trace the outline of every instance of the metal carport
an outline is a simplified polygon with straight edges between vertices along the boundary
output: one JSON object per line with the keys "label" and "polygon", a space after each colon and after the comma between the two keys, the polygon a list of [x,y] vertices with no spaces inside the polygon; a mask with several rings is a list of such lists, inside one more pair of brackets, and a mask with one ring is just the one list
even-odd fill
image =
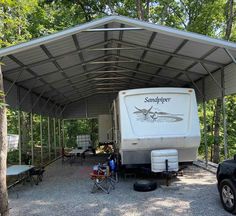
{"label": "metal carport", "polygon": [[[110,104],[119,90],[144,87],[193,87],[196,91],[199,101],[204,102],[209,99],[221,97],[224,102],[224,96],[236,92],[236,65],[236,44],[229,42],[212,38],[198,34],[182,31],[159,25],[119,16],[109,16],[50,35],[11,47],[0,49],[0,59],[4,64],[2,68],[6,98],[7,103],[12,107],[21,110],[60,119],[69,118],[95,117],[101,114],[109,113]],[[224,134],[225,154],[227,158],[226,123],[225,114],[224,115]],[[223,106],[223,113],[225,113],[225,106]]]}

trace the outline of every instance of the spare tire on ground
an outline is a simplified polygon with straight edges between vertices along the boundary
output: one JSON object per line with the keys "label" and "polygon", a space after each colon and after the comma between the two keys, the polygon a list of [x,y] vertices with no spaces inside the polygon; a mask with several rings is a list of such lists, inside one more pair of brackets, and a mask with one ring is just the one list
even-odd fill
{"label": "spare tire on ground", "polygon": [[152,191],[156,189],[157,187],[157,183],[155,182],[150,181],[146,180],[140,180],[136,182],[135,182],[133,186],[134,190],[136,191],[143,192]]}

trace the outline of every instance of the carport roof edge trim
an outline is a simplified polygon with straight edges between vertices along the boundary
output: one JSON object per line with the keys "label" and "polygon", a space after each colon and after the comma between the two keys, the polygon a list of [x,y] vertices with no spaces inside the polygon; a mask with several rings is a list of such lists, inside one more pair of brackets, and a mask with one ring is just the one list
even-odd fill
{"label": "carport roof edge trim", "polygon": [[224,40],[212,38],[208,36],[176,29],[171,27],[163,26],[134,19],[122,16],[109,16],[107,17],[101,18],[78,26],[72,27],[68,29],[57,32],[50,35],[41,37],[33,40],[16,45],[5,48],[0,49],[0,57],[16,53],[27,50],[34,47],[54,41],[64,38],[68,36],[82,32],[88,29],[95,28],[101,25],[104,25],[108,23],[115,22],[119,22],[125,24],[142,28],[149,31],[161,33],[172,36],[175,36],[180,38],[215,46],[228,49],[236,50],[236,43],[230,42]]}

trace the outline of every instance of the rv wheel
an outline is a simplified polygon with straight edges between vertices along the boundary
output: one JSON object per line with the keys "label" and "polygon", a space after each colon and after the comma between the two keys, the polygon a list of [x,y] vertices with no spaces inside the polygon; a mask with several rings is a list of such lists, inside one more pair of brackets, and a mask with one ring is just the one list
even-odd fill
{"label": "rv wheel", "polygon": [[140,180],[136,182],[133,187],[135,191],[145,192],[150,191],[152,191],[156,189],[157,187],[157,183],[155,182],[150,181],[146,180]]}

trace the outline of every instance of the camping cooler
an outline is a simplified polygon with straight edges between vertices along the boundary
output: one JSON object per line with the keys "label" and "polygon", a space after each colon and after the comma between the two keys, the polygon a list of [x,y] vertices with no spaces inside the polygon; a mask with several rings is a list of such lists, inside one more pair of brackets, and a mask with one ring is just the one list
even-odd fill
{"label": "camping cooler", "polygon": [[168,160],[168,171],[172,172],[172,171],[176,172],[179,170],[178,161],[178,151],[175,149],[164,149],[162,150],[155,150],[151,151],[151,168],[152,172],[156,172],[155,173],[167,171],[166,168],[166,160]]}

